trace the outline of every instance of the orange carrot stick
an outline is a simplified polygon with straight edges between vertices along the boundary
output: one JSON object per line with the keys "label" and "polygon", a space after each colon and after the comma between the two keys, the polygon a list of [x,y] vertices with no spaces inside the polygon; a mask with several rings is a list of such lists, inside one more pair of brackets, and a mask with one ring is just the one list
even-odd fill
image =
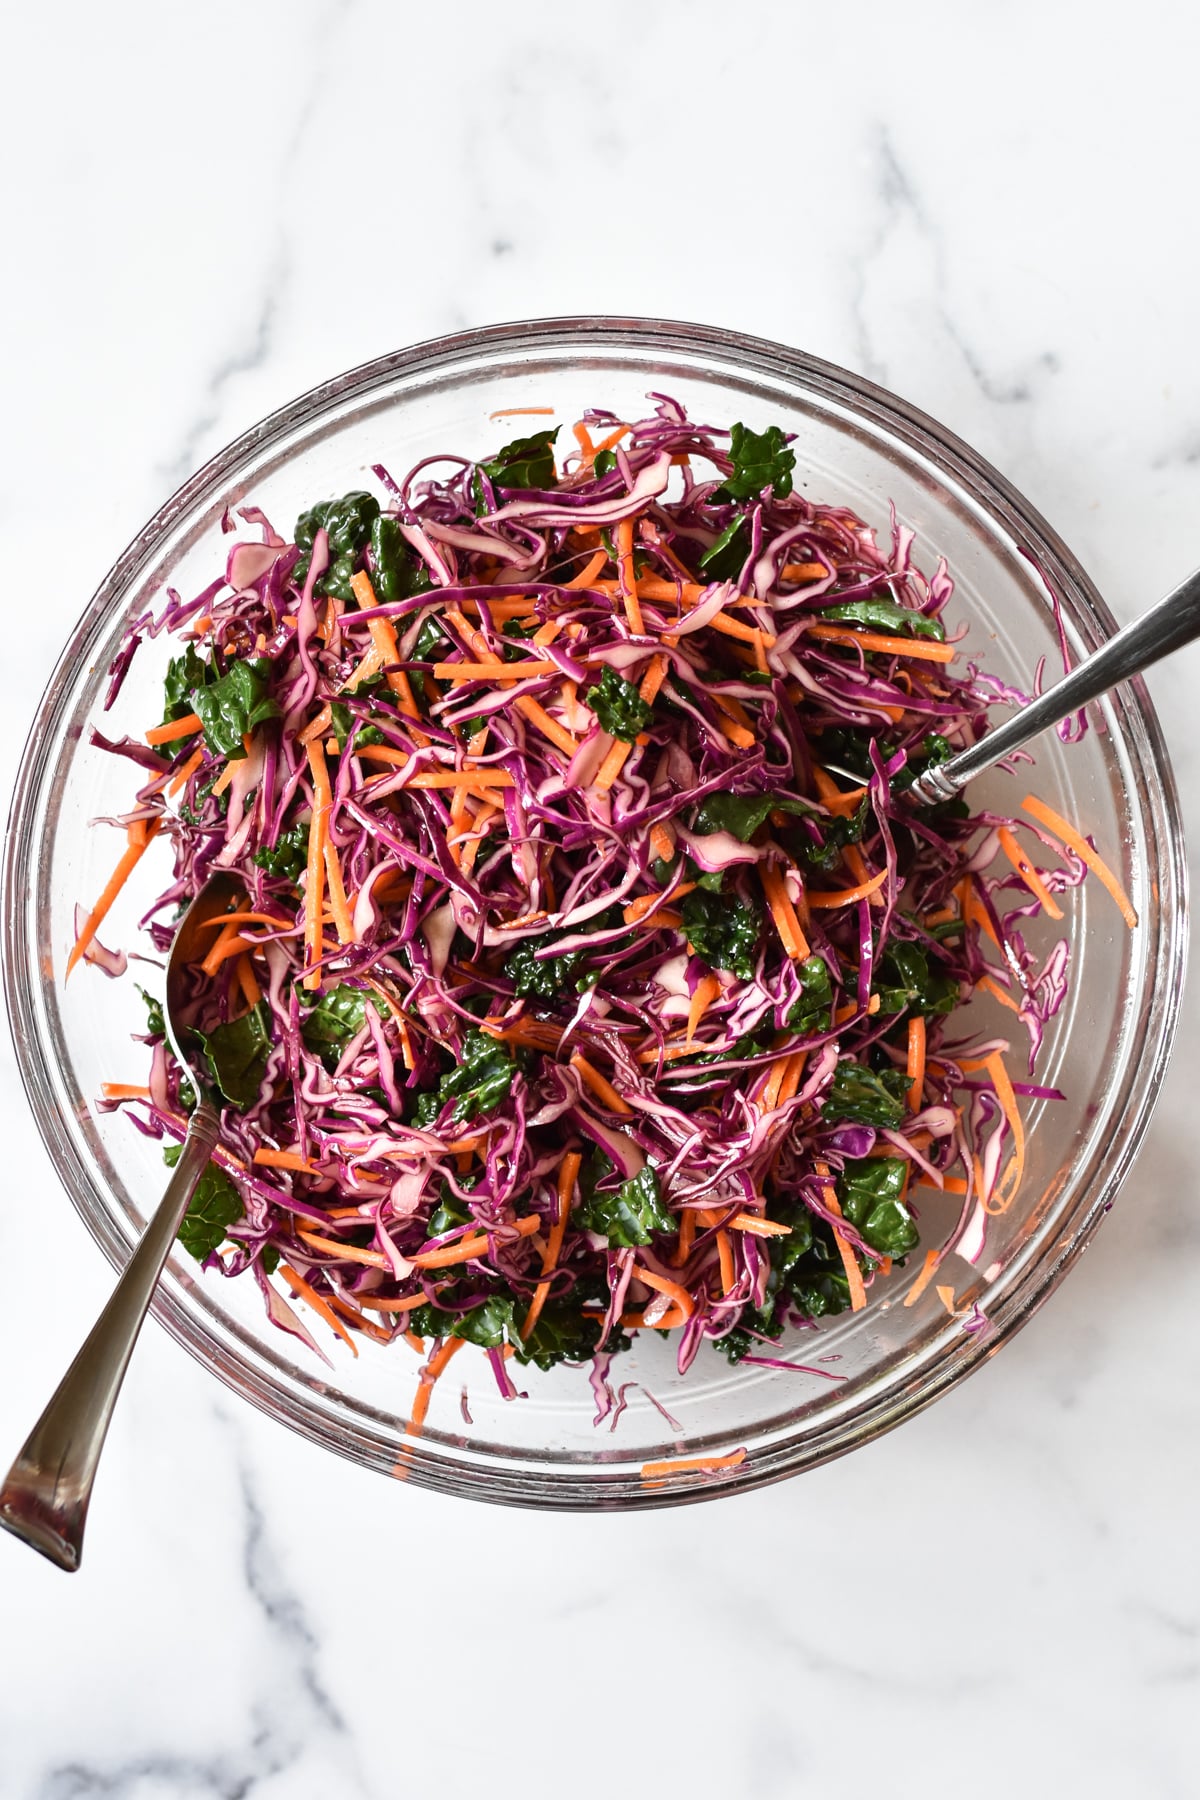
{"label": "orange carrot stick", "polygon": [[260,1003],[262,997],[261,989],[254,975],[249,954],[244,954],[239,959],[235,972],[237,980],[248,1006],[252,1009]]}
{"label": "orange carrot stick", "polygon": [[562,585],[571,590],[590,587],[597,576],[609,560],[607,551],[599,550],[589,560],[575,577]]}
{"label": "orange carrot stick", "polygon": [[642,1465],[640,1472],[642,1481],[653,1481],[676,1474],[716,1471],[737,1466],[746,1460],[747,1452],[743,1447],[724,1456],[673,1459],[651,1462]]}
{"label": "orange carrot stick", "polygon": [[907,1058],[906,1070],[910,1084],[907,1096],[908,1111],[915,1114],[921,1110],[923,1096],[926,1054],[926,1025],[924,1017],[916,1016],[910,1019],[908,1027]]}
{"label": "orange carrot stick", "polygon": [[151,1099],[150,1091],[148,1087],[124,1083],[104,1082],[102,1086],[102,1093],[106,1099]]}
{"label": "orange carrot stick", "polygon": [[339,943],[346,944],[357,942],[357,937],[349,907],[340,864],[336,849],[332,842],[327,839],[324,845],[324,862],[331,910]]}
{"label": "orange carrot stick", "polygon": [[838,891],[823,892],[809,889],[806,896],[809,907],[813,910],[830,909],[851,904],[870,896],[883,886],[887,878],[886,868],[867,881],[849,889]]}
{"label": "orange carrot stick", "polygon": [[390,1270],[391,1265],[388,1258],[381,1252],[363,1249],[298,1227],[297,1234],[309,1247],[332,1255],[339,1259],[359,1263],[367,1266]]}
{"label": "orange carrot stick", "polygon": [[727,1228],[738,1230],[761,1237],[783,1236],[790,1235],[791,1227],[780,1223],[768,1220],[758,1215],[740,1211],[727,1221]]}
{"label": "orange carrot stick", "polygon": [[319,739],[314,739],[305,746],[313,783],[314,802],[310,827],[305,898],[305,959],[308,969],[302,980],[307,990],[320,990],[321,974],[318,966],[322,952],[322,914],[325,870],[324,849],[332,798],[323,745]]}
{"label": "orange carrot stick", "polygon": [[699,980],[690,1001],[687,1024],[686,1045],[690,1047],[694,1039],[696,1031],[708,1008],[721,992],[721,984],[716,976],[711,974]]}
{"label": "orange carrot stick", "polygon": [[634,1277],[657,1291],[666,1295],[673,1301],[676,1308],[682,1312],[684,1318],[690,1317],[694,1309],[694,1304],[688,1291],[678,1284],[640,1265],[635,1264],[633,1272]]}
{"label": "orange carrot stick", "polygon": [[182,718],[162,724],[145,733],[145,740],[148,745],[157,746],[193,735],[202,728],[202,721],[196,713],[189,713]]}
{"label": "orange carrot stick", "polygon": [[[661,894],[642,895],[623,910],[623,921],[628,924],[635,924],[642,921],[663,903],[665,897]],[[672,891],[671,900],[683,898],[695,889],[696,883],[682,882]]]}
{"label": "orange carrot stick", "polygon": [[[557,1183],[557,1216],[548,1236],[547,1244],[542,1256],[542,1275],[547,1276],[556,1267],[567,1225],[575,1186],[582,1163],[582,1155],[573,1151],[564,1157],[559,1169]],[[527,1339],[537,1322],[552,1284],[546,1279],[540,1281],[520,1329],[520,1335],[523,1341]]]}
{"label": "orange carrot stick", "polygon": [[760,879],[772,916],[788,957],[793,960],[805,960],[810,954],[810,947],[801,928],[794,908],[787,892],[784,876],[775,865],[759,863]]}
{"label": "orange carrot stick", "polygon": [[903,1302],[904,1307],[908,1308],[914,1305],[931,1279],[941,1259],[943,1252],[935,1249],[926,1252],[922,1268]]}
{"label": "orange carrot stick", "polygon": [[1000,826],[997,831],[997,838],[1001,848],[1023,881],[1051,919],[1062,920],[1063,913],[1009,827]]}
{"label": "orange carrot stick", "polygon": [[516,707],[544,736],[567,756],[573,756],[578,747],[578,741],[570,732],[550,715],[540,703],[531,697],[525,696],[516,700]]}
{"label": "orange carrot stick", "polygon": [[735,1285],[736,1280],[731,1246],[727,1231],[721,1229],[716,1232],[716,1240],[720,1277],[723,1295],[728,1295]]}
{"label": "orange carrot stick", "polygon": [[452,1358],[466,1341],[458,1337],[447,1337],[420,1372],[418,1391],[414,1397],[412,1417],[407,1428],[409,1435],[419,1435],[423,1427],[432,1395],[434,1385]]}
{"label": "orange carrot stick", "polygon": [[600,1101],[611,1110],[625,1116],[632,1116],[633,1108],[579,1051],[570,1058],[571,1064],[583,1082]]}
{"label": "orange carrot stick", "polygon": [[668,863],[673,860],[675,849],[675,841],[668,827],[661,823],[657,823],[650,828],[649,839],[650,847],[657,859]]}
{"label": "orange carrot stick", "polygon": [[548,406],[526,406],[501,409],[488,413],[489,420],[521,416],[554,416],[556,409]]}
{"label": "orange carrot stick", "polygon": [[631,742],[617,738],[602,762],[594,780],[595,787],[600,791],[607,791],[618,776],[632,748]]}
{"label": "orange carrot stick", "polygon": [[[488,1236],[487,1232],[479,1231],[463,1237],[452,1244],[407,1258],[416,1267],[428,1268],[453,1266],[460,1262],[472,1260],[484,1254],[487,1248]],[[541,1221],[535,1214],[512,1222],[510,1228],[520,1236],[527,1236],[540,1229]]]}
{"label": "orange carrot stick", "polygon": [[1138,921],[1137,914],[1123,888],[1113,872],[1081,833],[1034,795],[1028,793],[1022,801],[1022,808],[1042,824],[1080,857],[1112,896],[1130,929],[1136,928]]}
{"label": "orange carrot stick", "polygon": [[144,824],[140,833],[130,832],[129,842],[99,898],[89,913],[67,959],[64,980],[68,978],[90,944],[133,869],[160,828],[160,821],[156,818],[146,830]]}
{"label": "orange carrot stick", "polygon": [[183,788],[202,763],[206,754],[204,746],[199,746],[189,757],[172,778],[166,790],[167,796],[172,797]]}
{"label": "orange carrot stick", "polygon": [[295,1152],[260,1147],[255,1151],[252,1161],[257,1164],[313,1175],[319,1173],[308,1159]]}
{"label": "orange carrot stick", "polygon": [[809,627],[806,637],[838,644],[852,645],[866,652],[875,652],[946,664],[953,661],[956,651],[953,645],[926,639],[909,638],[862,631],[829,624],[816,624]]}
{"label": "orange carrot stick", "polygon": [[640,636],[644,634],[644,624],[638,596],[638,587],[633,554],[633,540],[634,522],[630,516],[618,522],[615,535],[619,584],[631,633]]}
{"label": "orange carrot stick", "polygon": [[303,1297],[310,1306],[323,1317],[350,1348],[357,1358],[358,1350],[346,1329],[333,1310],[308,1282],[286,1263],[281,1261],[279,1265],[279,1271],[292,1288],[293,1293]]}
{"label": "orange carrot stick", "polygon": [[456,685],[472,680],[489,680],[507,683],[522,679],[560,674],[559,665],[552,660],[529,658],[521,661],[507,662],[497,659],[435,663],[433,669],[434,676]]}
{"label": "orange carrot stick", "polygon": [[[862,1310],[866,1305],[866,1292],[861,1270],[854,1249],[835,1227],[834,1233],[847,1278],[852,1311]],[[842,1216],[841,1209],[833,1182],[829,1178],[829,1167],[822,1161],[818,1159],[815,1165],[817,1173],[823,1180],[822,1198],[828,1210],[838,1218]]]}

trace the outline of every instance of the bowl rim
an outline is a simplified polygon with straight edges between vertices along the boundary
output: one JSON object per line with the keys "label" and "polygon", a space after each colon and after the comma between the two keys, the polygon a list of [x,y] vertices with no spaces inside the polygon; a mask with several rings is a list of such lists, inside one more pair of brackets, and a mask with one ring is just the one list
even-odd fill
{"label": "bowl rim", "polygon": [[[24,897],[35,820],[54,745],[53,722],[122,592],[144,572],[167,533],[227,485],[241,463],[299,427],[314,424],[339,401],[366,396],[400,374],[447,372],[497,351],[637,348],[721,358],[742,373],[793,381],[903,439],[985,504],[990,515],[1033,550],[1052,588],[1073,596],[1072,623],[1096,643],[1117,629],[1113,616],[1074,554],[1036,508],[984,457],[924,411],[862,376],[788,346],[714,326],[645,318],[570,315],[489,325],[438,337],[374,358],[316,386],[265,416],[208,460],[170,495],[123,550],[90,598],[47,683],[24,748],[9,811],[0,894],[5,995],[18,1067],[42,1140],[67,1193],[110,1262],[117,1267],[130,1249],[113,1214],[89,1209],[81,1189],[99,1195],[53,1099],[52,1078],[28,979],[31,946]],[[652,1490],[605,1483],[602,1463],[581,1482],[530,1456],[480,1467],[440,1457],[424,1443],[406,1473],[416,1485],[495,1501],[565,1508],[661,1506],[751,1490],[828,1461],[912,1417],[975,1370],[1034,1315],[1085,1250],[1127,1173],[1148,1128],[1178,1027],[1187,956],[1187,872],[1178,793],[1155,708],[1140,678],[1113,699],[1122,746],[1145,778],[1134,800],[1147,829],[1166,927],[1160,955],[1151,961],[1144,1025],[1154,1058],[1140,1061],[1132,1096],[1098,1170],[1093,1163],[1077,1177],[1084,1214],[1054,1254],[1038,1257],[1013,1285],[984,1337],[967,1337],[923,1375],[919,1390],[865,1401],[866,1422],[858,1409],[826,1429],[822,1441],[801,1453],[803,1434],[793,1435],[713,1479],[679,1476]],[[321,1446],[393,1472],[394,1445],[380,1433],[375,1446],[363,1414],[355,1450],[335,1421],[220,1344],[172,1291],[160,1287],[152,1310],[173,1337],[244,1398]]]}

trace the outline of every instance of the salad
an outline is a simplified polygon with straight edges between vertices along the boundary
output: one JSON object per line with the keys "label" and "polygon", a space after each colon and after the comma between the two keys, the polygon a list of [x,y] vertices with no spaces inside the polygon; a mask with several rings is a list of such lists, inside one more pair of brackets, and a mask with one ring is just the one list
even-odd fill
{"label": "salad", "polygon": [[[986,674],[947,638],[948,569],[922,574],[895,516],[888,544],[848,508],[805,498],[785,432],[695,424],[672,399],[652,394],[653,412],[634,424],[594,410],[570,429],[538,424],[483,459],[447,454],[307,509],[285,539],[255,507],[227,517],[228,563],[208,588],[136,621],[111,668],[110,707],[144,638],[173,635],[162,710],[140,739],[92,740],[139,766],[123,857],[97,905],[79,913],[71,958],[123,975],[128,959],[96,936],[115,894],[156,838],[168,844],[173,873],[143,922],[158,953],[169,951],[179,914],[216,870],[235,873],[241,892],[192,971],[189,1016],[222,1104],[220,1142],[179,1235],[204,1266],[257,1281],[271,1320],[324,1356],[313,1328],[412,1347],[425,1359],[412,1426],[419,1430],[434,1379],[466,1341],[481,1348],[506,1399],[522,1364],[589,1363],[604,1416],[609,1360],[645,1330],[670,1334],[683,1373],[707,1341],[730,1359],[789,1366],[784,1331],[866,1303],[871,1288],[920,1250],[912,1304],[951,1247],[971,1261],[1022,1185],[1022,1097],[1062,1098],[1032,1078],[1044,1031],[1067,992],[1070,942],[1035,951],[1028,922],[1064,917],[1057,898],[1093,870],[1133,925],[1130,904],[1086,837],[1029,793],[1009,818],[956,801],[923,809],[905,796],[918,773],[986,732],[989,706],[1026,698]],[[108,1083],[104,1098],[177,1157],[194,1097],[165,1040],[160,1002],[148,997],[145,1085]],[[1009,1012],[1029,1051],[1018,1069],[1008,1038],[967,1039],[957,1009],[980,990]],[[946,1241],[921,1245],[921,1194],[960,1196],[959,1222]]]}

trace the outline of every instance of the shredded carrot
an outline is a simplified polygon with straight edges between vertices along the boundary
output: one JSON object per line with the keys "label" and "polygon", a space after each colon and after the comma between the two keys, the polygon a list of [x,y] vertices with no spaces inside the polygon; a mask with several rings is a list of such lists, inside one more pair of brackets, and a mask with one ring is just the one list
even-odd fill
{"label": "shredded carrot", "polygon": [[[385,1299],[372,1294],[363,1293],[357,1296],[362,1305],[378,1312],[391,1315],[399,1315],[413,1310],[427,1303],[427,1296],[423,1293],[400,1299]],[[422,1341],[418,1340],[418,1348],[423,1352],[424,1346]]]}
{"label": "shredded carrot", "polygon": [[849,814],[855,811],[868,792],[866,786],[843,792],[823,768],[814,766],[813,775],[818,795],[826,811],[835,814]]}
{"label": "shredded carrot", "polygon": [[[635,924],[642,921],[656,910],[663,902],[664,898],[663,894],[649,894],[641,896],[629,904],[623,911],[623,919],[626,924]],[[682,882],[672,891],[671,900],[683,898],[695,889],[696,883]]]}
{"label": "shredded carrot", "polygon": [[[368,627],[380,666],[399,663],[401,659],[393,625],[387,617],[379,617],[368,620]],[[386,678],[389,687],[397,696],[399,710],[406,716],[415,719],[419,714],[407,672],[402,669],[391,669]],[[369,577],[365,572],[359,572],[350,577],[350,587],[361,610],[374,609],[377,605],[375,593]],[[429,741],[423,734],[413,731],[414,740],[424,745]]]}
{"label": "shredded carrot", "polygon": [[303,730],[297,734],[297,742],[304,745],[313,738],[324,737],[331,727],[332,723],[332,714],[330,705],[326,703]]}
{"label": "shredded carrot", "polygon": [[989,975],[984,974],[979,977],[976,986],[982,989],[1015,1013],[1019,1013],[1021,1009],[1019,1005],[1004,988]]}
{"label": "shredded carrot", "polygon": [[657,859],[668,863],[673,860],[675,851],[675,841],[668,827],[661,823],[657,823],[650,828],[649,839],[650,847]]}
{"label": "shredded carrot", "polygon": [[869,897],[883,886],[887,878],[887,872],[885,868],[869,880],[849,889],[833,892],[823,892],[809,889],[806,896],[809,907],[813,910],[830,909],[845,906]]}
{"label": "shredded carrot", "polygon": [[698,982],[690,1000],[687,1024],[686,1046],[690,1046],[694,1039],[696,1031],[708,1008],[721,992],[721,983],[715,975],[709,974]]}
{"label": "shredded carrot", "polygon": [[506,662],[497,659],[436,663],[433,667],[434,676],[457,685],[470,680],[497,680],[507,684],[520,679],[550,676],[560,673],[559,665],[552,660],[528,658],[522,661]]}
{"label": "shredded carrot", "polygon": [[720,1276],[723,1295],[728,1295],[736,1284],[736,1280],[732,1250],[727,1231],[717,1230],[716,1239]]}
{"label": "shredded carrot", "polygon": [[776,641],[774,635],[746,625],[739,621],[727,617],[725,613],[719,612],[709,622],[710,628],[723,634],[746,642],[754,646],[760,644],[771,647]]}
{"label": "shredded carrot", "polygon": [[346,1260],[387,1270],[391,1267],[389,1260],[383,1253],[364,1249],[297,1227],[297,1234],[309,1247],[335,1256],[340,1260]]}
{"label": "shredded carrot", "polygon": [[501,409],[488,413],[489,420],[521,416],[554,416],[556,409],[552,407],[542,406],[526,406]]}
{"label": "shredded carrot", "polygon": [[544,736],[567,756],[573,756],[578,747],[578,740],[545,710],[537,700],[527,696],[515,700],[516,709],[533,724]]}
{"label": "shredded carrot", "polygon": [[261,1165],[314,1175],[319,1173],[311,1162],[296,1152],[285,1151],[261,1147],[254,1152],[253,1162]]}
{"label": "shredded carrot", "polygon": [[[945,1175],[942,1179],[940,1191],[948,1193],[966,1195],[968,1184],[964,1178]],[[923,1174],[919,1178],[919,1185],[926,1186],[936,1189],[939,1185]],[[893,1152],[890,1149],[880,1153],[889,1155]]]}
{"label": "shredded carrot", "polygon": [[[480,1231],[460,1238],[452,1244],[407,1258],[414,1266],[424,1268],[446,1267],[477,1258],[486,1252],[488,1243],[488,1232]],[[541,1219],[535,1215],[513,1221],[510,1228],[520,1236],[527,1236],[541,1228]]]}
{"label": "shredded carrot", "polygon": [[1014,1153],[986,1207],[989,1212],[1001,1212],[1007,1209],[1018,1190],[1023,1175],[1025,1158],[1025,1140],[1024,1129],[1012,1084],[1000,1053],[995,1050],[984,1059],[1006,1119],[1013,1134]]}
{"label": "shredded carrot", "polygon": [[[225,792],[232,781],[243,758],[230,758],[212,786],[211,792],[215,797]],[[243,741],[245,749],[248,751],[250,740],[248,734]]]}
{"label": "shredded carrot", "polygon": [[[545,1278],[556,1267],[567,1225],[575,1186],[582,1163],[581,1153],[571,1152],[564,1157],[559,1169],[557,1181],[557,1215],[548,1235],[546,1247],[542,1255],[542,1274]],[[539,1283],[520,1329],[522,1341],[526,1340],[535,1326],[550,1290],[551,1282],[544,1278]]]}
{"label": "shredded carrot", "polygon": [[1002,948],[989,913],[980,900],[976,892],[972,876],[968,874],[960,881],[955,890],[959,902],[962,918],[966,924],[977,924],[997,949]]}
{"label": "shredded carrot", "polygon": [[418,1389],[414,1398],[412,1416],[407,1428],[410,1435],[419,1435],[423,1427],[428,1410],[434,1385],[452,1358],[464,1344],[465,1340],[458,1337],[447,1337],[420,1372]]}
{"label": "shredded carrot", "polygon": [[675,1308],[681,1312],[684,1318],[690,1317],[694,1309],[694,1304],[691,1296],[685,1288],[665,1277],[640,1265],[635,1265],[633,1271],[634,1278],[657,1291],[669,1297],[674,1303]]}
{"label": "shredded carrot", "polygon": [[199,716],[194,713],[190,713],[179,719],[167,722],[152,729],[144,734],[147,745],[156,746],[172,742],[178,739],[191,736],[203,728],[203,723]]}
{"label": "shredded carrot", "polygon": [[739,1210],[727,1223],[728,1229],[734,1229],[761,1237],[785,1236],[790,1235],[791,1229],[788,1225],[768,1220],[758,1215]]}
{"label": "shredded carrot", "polygon": [[[866,1305],[866,1292],[862,1274],[854,1249],[836,1228],[834,1233],[848,1283],[852,1311],[862,1310]],[[828,1210],[839,1219],[842,1215],[834,1184],[829,1178],[830,1173],[828,1165],[817,1159],[815,1166],[817,1173],[823,1180],[822,1198]]]}
{"label": "shredded carrot", "polygon": [[792,582],[800,582],[824,578],[831,572],[822,563],[785,564],[779,571],[780,578]]}
{"label": "shredded carrot", "polygon": [[339,1296],[331,1296],[329,1303],[339,1315],[347,1321],[353,1329],[367,1336],[376,1342],[387,1344],[391,1342],[393,1333],[377,1325],[366,1318],[358,1308]]}
{"label": "shredded carrot", "polygon": [[102,1093],[106,1099],[151,1099],[150,1091],[148,1087],[124,1083],[104,1082],[102,1086]]}
{"label": "shredded carrot", "polygon": [[293,1293],[303,1297],[311,1307],[323,1317],[350,1348],[357,1358],[358,1350],[347,1330],[332,1309],[307,1281],[286,1263],[281,1261],[278,1266],[280,1272],[292,1288]]}
{"label": "shredded carrot", "polygon": [[605,436],[595,447],[596,454],[612,449],[631,431],[631,426],[627,424],[622,424]]}
{"label": "shredded carrot", "polygon": [[623,767],[632,747],[629,741],[617,738],[602,762],[594,780],[595,787],[602,792],[610,788]]}
{"label": "shredded carrot", "polygon": [[1130,929],[1136,928],[1138,921],[1137,914],[1115,874],[1081,833],[1034,795],[1028,793],[1022,801],[1022,808],[1042,824],[1080,857],[1112,896]]}
{"label": "shredded carrot", "polygon": [[790,1102],[797,1092],[807,1060],[807,1051],[796,1051],[787,1060],[785,1071],[779,1088],[777,1104],[782,1106]]}
{"label": "shredded carrot", "polygon": [[292,922],[266,913],[249,910],[236,910],[215,916],[198,924],[197,929],[218,929],[222,931],[229,925],[256,922],[271,926],[278,930],[288,930]]}
{"label": "shredded carrot", "polygon": [[562,585],[571,590],[590,587],[596,577],[609,560],[608,551],[600,550],[593,555],[575,577]]}
{"label": "shredded carrot", "polygon": [[581,460],[581,466],[590,468],[594,462],[595,452],[594,444],[589,431],[584,421],[578,421],[573,425],[572,430],[579,448]]}
{"label": "shredded carrot", "polygon": [[947,1312],[953,1317],[958,1316],[954,1288],[950,1285],[938,1285],[935,1290]]}
{"label": "shredded carrot", "polygon": [[911,1017],[908,1026],[907,1057],[906,1072],[910,1083],[907,1095],[908,1110],[914,1114],[920,1111],[923,1097],[926,1055],[926,1026],[924,1016]]}
{"label": "shredded carrot", "polygon": [[342,685],[341,692],[354,692],[361,683],[375,675],[383,663],[384,659],[377,644],[373,641],[370,648]]}
{"label": "shredded carrot", "polygon": [[867,632],[830,624],[813,624],[805,634],[812,639],[839,644],[852,645],[866,652],[875,652],[946,664],[953,661],[956,651],[953,645],[927,639],[910,638]]}
{"label": "shredded carrot", "polygon": [[90,911],[68,955],[64,980],[69,976],[88,948],[132,871],[159,830],[161,822],[156,818],[148,827],[136,834],[131,830],[127,846],[99,898]]}
{"label": "shredded carrot", "polygon": [[357,942],[357,937],[349,907],[340,864],[335,846],[327,839],[324,846],[324,859],[330,906],[339,943],[346,944]]}
{"label": "shredded carrot", "polygon": [[942,1251],[933,1249],[926,1252],[922,1268],[902,1304],[907,1308],[914,1305],[930,1281],[943,1255]]}
{"label": "shredded carrot", "polygon": [[770,1067],[762,1094],[759,1096],[758,1105],[763,1113],[776,1109],[781,1087],[790,1059],[786,1056],[781,1056]]}
{"label": "shredded carrot", "polygon": [[645,703],[650,704],[656,697],[669,669],[669,659],[660,653],[654,656],[639,686],[639,698]]}
{"label": "shredded carrot", "polygon": [[717,1471],[738,1466],[746,1460],[747,1452],[744,1447],[723,1456],[674,1459],[651,1462],[642,1465],[640,1473],[642,1481],[652,1481],[678,1474]]}
{"label": "shredded carrot", "polygon": [[167,796],[172,797],[183,788],[202,763],[206,754],[204,746],[199,746],[189,757],[172,778],[166,790]]}
{"label": "shredded carrot", "polygon": [[305,746],[313,783],[314,800],[309,838],[305,900],[305,959],[308,969],[302,980],[307,990],[320,990],[321,974],[317,966],[322,956],[322,912],[324,893],[325,865],[324,854],[332,796],[323,746],[319,739],[314,739]]}
{"label": "shredded carrot", "polygon": [[793,960],[806,960],[810,954],[810,948],[787,892],[785,878],[776,865],[760,862],[758,866],[760,879],[775,924],[788,957]]}
{"label": "shredded carrot", "polygon": [[255,977],[249,954],[243,954],[238,961],[235,972],[238,983],[249,1008],[254,1009],[262,999],[261,989]]}
{"label": "shredded carrot", "polygon": [[634,564],[633,545],[634,523],[632,517],[626,517],[617,524],[615,536],[619,582],[626,613],[631,632],[637,636],[643,635],[645,630],[638,594],[638,583]]}
{"label": "shredded carrot", "polygon": [[593,1066],[579,1051],[570,1058],[571,1064],[583,1082],[599,1100],[611,1110],[625,1116],[630,1116],[634,1110],[617,1091]]}
{"label": "shredded carrot", "polygon": [[680,1216],[678,1234],[678,1242],[672,1261],[676,1267],[684,1267],[690,1255],[694,1238],[696,1220],[694,1208],[684,1208]]}
{"label": "shredded carrot", "polygon": [[1002,849],[1023,881],[1051,919],[1062,920],[1063,913],[1009,827],[1002,826],[997,829],[997,838]]}

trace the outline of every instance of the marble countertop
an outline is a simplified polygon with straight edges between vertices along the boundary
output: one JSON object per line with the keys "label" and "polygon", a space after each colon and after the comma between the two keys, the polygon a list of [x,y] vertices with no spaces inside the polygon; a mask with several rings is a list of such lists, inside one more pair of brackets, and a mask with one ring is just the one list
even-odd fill
{"label": "marble countertop", "polygon": [[[10,258],[0,298],[5,357],[0,539],[24,648],[1,663],[0,794],[53,659],[99,576],[168,490],[244,426],[318,380],[382,351],[470,324],[555,313],[613,312],[700,319],[783,340],[870,375],[943,420],[998,464],[1062,530],[1120,617],[1132,616],[1195,562],[1200,475],[1199,249],[1185,177],[1200,153],[1194,74],[1200,27],[1174,4],[1015,0],[1001,8],[852,0],[836,10],[772,0],[663,6],[416,7],[379,0],[200,0],[190,5],[24,8],[8,27],[9,90],[0,123]],[[379,1800],[406,1792],[513,1797],[541,1790],[548,1768],[581,1800],[629,1789],[902,1798],[960,1785],[982,1800],[1012,1792],[1169,1800],[1193,1795],[1200,1608],[1194,1529],[1200,1483],[1200,1209],[1192,1144],[1200,1033],[1192,1005],[1146,1147],[1103,1231],[1062,1292],[1002,1355],[921,1418],[851,1459],[737,1502],[645,1515],[582,1517],[490,1512],[392,1487],[316,1450],[233,1399],[152,1324],[134,1360],[94,1500],[85,1571],[71,1582],[7,1538],[0,1542],[0,1795],[5,1800]],[[0,1106],[10,1178],[0,1216],[0,1445],[15,1448],[111,1282],[37,1141],[6,1037],[0,1049]],[[1194,648],[1152,675],[1194,842],[1200,843]],[[54,1240],[53,1292],[23,1279]]]}

